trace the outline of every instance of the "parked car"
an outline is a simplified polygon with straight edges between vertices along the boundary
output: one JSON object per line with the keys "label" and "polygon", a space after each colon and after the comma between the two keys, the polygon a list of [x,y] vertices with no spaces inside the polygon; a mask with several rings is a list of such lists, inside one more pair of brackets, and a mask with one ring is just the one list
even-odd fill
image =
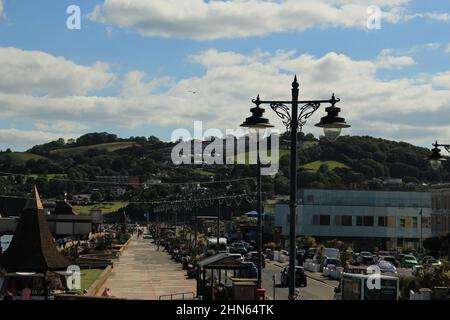
{"label": "parked car", "polygon": [[[302,286],[306,287],[307,285],[307,278],[303,267],[299,266],[294,267],[296,268],[295,286]],[[289,283],[289,266],[286,266],[281,272],[281,285],[286,287]]]}
{"label": "parked car", "polygon": [[361,264],[365,264],[369,263],[373,264],[373,262],[369,262],[375,260],[373,259],[373,255],[371,252],[365,251],[361,251],[363,252],[360,252],[356,259],[357,263]]}
{"label": "parked car", "polygon": [[229,248],[229,252],[232,253],[238,253],[242,255],[243,255],[247,254],[247,250],[244,245],[244,244],[239,242],[237,243],[233,243]]}
{"label": "parked car", "polygon": [[425,265],[428,267],[437,267],[442,265],[442,262],[440,260],[436,259],[429,259],[427,260]]}
{"label": "parked car", "polygon": [[377,255],[379,259],[383,257],[390,256],[391,256],[390,252],[388,251],[379,251],[378,250]]}
{"label": "parked car", "polygon": [[400,262],[403,267],[411,267],[418,264],[417,260],[416,260],[415,256],[411,255],[404,255],[403,259]]}
{"label": "parked car", "polygon": [[239,242],[242,243],[247,251],[247,252],[254,251],[254,247],[247,242],[243,241]]}
{"label": "parked car", "polygon": [[324,257],[324,258],[320,266],[320,272],[323,272],[323,268],[329,265],[335,265],[333,266],[338,267],[340,266],[340,262],[339,260],[334,258]]}
{"label": "parked car", "polygon": [[393,264],[386,260],[380,260],[377,264],[378,267],[382,273],[390,273],[397,274],[397,270],[395,266]]}
{"label": "parked car", "polygon": [[232,253],[228,255],[230,256],[229,257],[235,258],[237,260],[243,262],[244,260],[242,255],[238,253]]}
{"label": "parked car", "polygon": [[[252,251],[248,253],[247,257],[247,261],[251,261],[251,262],[255,263],[256,266],[258,262],[258,252],[256,251]],[[261,253],[262,267],[264,268],[266,267],[265,258],[264,254]]]}
{"label": "parked car", "polygon": [[314,259],[312,258],[316,255],[317,249],[317,248],[310,248],[306,251],[305,255],[305,259]]}
{"label": "parked car", "polygon": [[382,256],[379,261],[386,261],[390,263],[395,267],[399,267],[399,263],[395,256]]}
{"label": "parked car", "polygon": [[242,263],[249,265],[249,269],[245,270],[240,270],[240,277],[245,278],[257,278],[258,276],[258,271],[255,264],[252,262],[245,261]]}
{"label": "parked car", "polygon": [[372,265],[376,263],[376,259],[372,254],[372,253],[365,251],[363,251],[357,256],[356,261],[356,265]]}
{"label": "parked car", "polygon": [[425,255],[422,259],[418,260],[424,265],[426,265],[428,261],[428,260],[432,259],[436,259],[432,256],[428,255],[426,257]]}

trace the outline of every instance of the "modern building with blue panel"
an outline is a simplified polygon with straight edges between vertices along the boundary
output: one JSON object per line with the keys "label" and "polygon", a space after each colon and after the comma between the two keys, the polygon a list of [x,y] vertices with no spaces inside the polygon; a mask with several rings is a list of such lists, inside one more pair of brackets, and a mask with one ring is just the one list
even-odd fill
{"label": "modern building with blue panel", "polygon": [[[362,249],[373,250],[376,246],[380,249],[412,248],[419,249],[421,240],[431,236],[430,218],[431,214],[431,192],[368,191],[304,189],[299,192],[299,203],[296,220],[296,232],[297,236],[310,235],[321,241],[337,239],[353,243],[355,249]],[[265,230],[279,235],[281,239],[287,239],[289,232],[289,206],[287,201],[278,201],[265,203],[265,211],[271,218],[266,220]]]}

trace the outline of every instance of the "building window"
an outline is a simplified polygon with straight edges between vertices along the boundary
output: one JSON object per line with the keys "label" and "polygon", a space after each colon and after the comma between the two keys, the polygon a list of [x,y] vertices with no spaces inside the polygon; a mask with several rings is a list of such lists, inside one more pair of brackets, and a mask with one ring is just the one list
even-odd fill
{"label": "building window", "polygon": [[374,226],[374,217],[372,216],[364,216],[364,226]]}
{"label": "building window", "polygon": [[405,217],[400,217],[399,220],[399,225],[401,228],[405,228],[406,224],[406,220]]}
{"label": "building window", "polygon": [[314,195],[307,195],[307,199],[306,199],[308,203],[313,203],[314,201]]}
{"label": "building window", "polygon": [[417,229],[418,227],[418,218],[416,217],[412,217],[412,228]]}
{"label": "building window", "polygon": [[374,226],[374,217],[372,216],[357,216],[357,221],[356,225],[359,226]]}
{"label": "building window", "polygon": [[320,221],[319,216],[320,215],[313,215],[312,218],[312,225],[319,225],[319,219]]}
{"label": "building window", "polygon": [[334,217],[334,225],[339,226],[352,226],[352,216],[350,215],[337,215],[335,216]]}
{"label": "building window", "polygon": [[388,216],[387,219],[387,226],[393,228],[397,227],[396,226],[396,217],[394,216]]}
{"label": "building window", "polygon": [[342,224],[342,217],[341,215],[338,215],[334,216],[334,225],[337,226],[341,226]]}
{"label": "building window", "polygon": [[350,226],[354,225],[352,223],[352,216],[350,215],[343,215],[342,218],[342,226]]}
{"label": "building window", "polygon": [[323,226],[329,226],[330,224],[330,215],[320,215],[320,225]]}
{"label": "building window", "polygon": [[430,228],[431,224],[430,217],[423,217],[422,220],[422,228]]}
{"label": "building window", "polygon": [[388,220],[386,216],[379,216],[378,219],[378,226],[381,227],[387,227],[388,225]]}
{"label": "building window", "polygon": [[356,223],[357,226],[363,226],[363,216],[357,216]]}

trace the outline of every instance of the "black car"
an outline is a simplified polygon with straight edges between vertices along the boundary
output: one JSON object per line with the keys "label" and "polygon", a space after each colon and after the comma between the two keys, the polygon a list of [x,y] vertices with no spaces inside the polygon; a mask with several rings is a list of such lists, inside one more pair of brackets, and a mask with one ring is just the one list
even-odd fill
{"label": "black car", "polygon": [[[248,253],[248,257],[247,260],[253,262],[256,266],[258,263],[258,253],[257,251],[253,251]],[[261,252],[261,263],[263,268],[267,267],[266,266],[265,257]]]}
{"label": "black car", "polygon": [[[295,286],[298,287],[302,286],[306,287],[307,285],[307,277],[305,273],[304,268],[301,266],[296,266]],[[286,287],[289,283],[289,267],[287,266],[281,272],[281,285]]]}
{"label": "black car", "polygon": [[244,245],[245,244],[239,243],[233,243],[229,248],[229,252],[232,253],[238,253],[242,255],[244,255],[248,252]]}

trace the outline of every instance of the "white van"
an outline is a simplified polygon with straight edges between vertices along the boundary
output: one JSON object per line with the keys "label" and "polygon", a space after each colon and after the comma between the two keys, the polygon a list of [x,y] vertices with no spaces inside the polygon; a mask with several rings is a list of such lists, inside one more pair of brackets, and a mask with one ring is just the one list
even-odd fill
{"label": "white van", "polygon": [[213,238],[208,238],[207,243],[207,250],[213,250],[217,252],[215,253],[227,253],[227,238],[222,237],[220,238],[219,239],[219,244],[217,244],[217,238],[215,237]]}

